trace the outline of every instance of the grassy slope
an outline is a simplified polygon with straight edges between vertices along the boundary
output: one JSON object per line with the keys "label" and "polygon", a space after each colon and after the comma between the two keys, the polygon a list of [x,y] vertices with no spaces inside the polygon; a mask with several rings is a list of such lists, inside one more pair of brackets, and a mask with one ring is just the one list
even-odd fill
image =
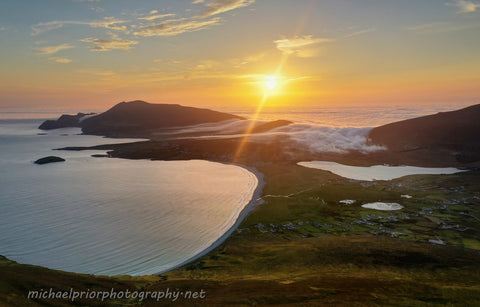
{"label": "grassy slope", "polygon": [[[206,290],[206,300],[180,301],[174,304],[193,303],[222,306],[226,304],[251,305],[286,305],[294,303],[313,305],[333,303],[347,305],[424,305],[437,304],[480,305],[480,252],[479,229],[480,205],[480,172],[443,176],[411,176],[389,182],[369,183],[351,182],[329,173],[291,165],[266,163],[255,165],[266,176],[264,203],[248,216],[235,233],[221,246],[196,262],[161,276],[106,278],[60,272],[37,267],[16,264],[4,259],[0,261],[0,302],[6,305],[23,306],[27,304],[60,305],[67,302],[61,300],[43,301],[26,301],[26,289],[50,288],[63,289],[97,289],[124,288],[149,290],[179,289]],[[376,211],[360,208],[361,203],[378,200],[401,202],[406,208],[394,213]],[[356,199],[358,203],[348,206],[341,205],[337,202],[343,199]],[[443,239],[447,246],[429,244],[428,239]],[[111,305],[132,305],[136,302],[118,301]],[[412,199],[401,198],[402,193],[412,195]],[[155,305],[154,301],[145,301],[142,305]],[[83,302],[93,306],[94,301]]]}

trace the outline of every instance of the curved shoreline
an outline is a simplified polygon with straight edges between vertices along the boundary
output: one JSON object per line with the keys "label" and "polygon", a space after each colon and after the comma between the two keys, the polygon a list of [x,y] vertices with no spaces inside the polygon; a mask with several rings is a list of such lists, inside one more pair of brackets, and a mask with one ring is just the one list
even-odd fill
{"label": "curved shoreline", "polygon": [[256,177],[258,182],[251,199],[248,203],[242,210],[239,214],[233,225],[221,236],[205,249],[182,262],[168,269],[163,270],[156,273],[143,275],[144,276],[153,275],[157,275],[161,274],[177,269],[202,257],[210,252],[222,244],[238,227],[248,214],[259,205],[264,201],[261,198],[261,194],[263,190],[265,184],[264,179],[264,175],[257,170],[256,168],[234,163],[226,163],[211,161],[212,162],[220,163],[224,164],[237,166],[242,168],[250,172]]}
{"label": "curved shoreline", "polygon": [[[184,161],[198,160],[221,164],[228,166],[236,166],[241,168],[241,175],[248,175],[248,186],[240,199],[238,199],[234,211],[229,215],[227,219],[218,223],[219,229],[213,232],[206,242],[186,253],[177,257],[171,257],[176,261],[170,261],[165,265],[157,266],[154,264],[150,266],[146,266],[147,270],[139,269],[133,270],[126,274],[132,276],[142,276],[160,274],[179,268],[207,254],[220,245],[234,232],[249,213],[258,205],[263,202],[260,198],[264,187],[264,176],[255,168],[231,162],[210,160],[211,159],[184,159]],[[126,273],[116,273],[110,274],[102,272],[91,273],[62,268],[57,268],[46,266],[42,266],[46,268],[63,270],[66,272],[91,274],[97,276],[116,276],[123,275]],[[100,136],[91,136],[95,138],[92,144],[105,144],[110,138],[104,138],[102,141]],[[126,139],[120,138],[115,141],[117,145],[124,142],[130,143],[133,141],[142,141],[145,139]],[[159,250],[153,251],[153,255],[158,254],[163,250],[161,245]],[[114,157],[123,160],[131,160],[133,159],[122,157]],[[107,150],[99,149],[95,149],[104,152]],[[149,159],[140,159],[147,161]],[[72,128],[75,130],[80,128]],[[194,246],[191,242],[190,246]],[[162,161],[169,161],[168,159]]]}
{"label": "curved shoreline", "polygon": [[[214,161],[208,160],[198,159],[198,161],[203,161],[231,166],[239,167],[242,171],[248,175],[250,183],[248,189],[249,193],[244,197],[242,197],[241,204],[230,217],[227,224],[215,234],[210,242],[206,242],[183,257],[178,257],[176,261],[171,261],[169,267],[168,263],[163,268],[152,266],[148,270],[126,273],[115,274],[95,273],[90,273],[46,266],[27,262],[19,262],[23,264],[36,265],[47,269],[58,270],[75,274],[87,274],[95,276],[108,276],[110,277],[126,275],[137,277],[138,276],[149,276],[162,274],[177,269],[202,257],[207,254],[220,245],[236,230],[250,212],[263,202],[261,198],[263,190],[265,184],[264,179],[264,175],[255,168],[239,164]],[[123,160],[131,160],[129,159],[119,158]],[[168,162],[167,159],[162,161]],[[194,161],[192,160],[183,160],[186,161]]]}

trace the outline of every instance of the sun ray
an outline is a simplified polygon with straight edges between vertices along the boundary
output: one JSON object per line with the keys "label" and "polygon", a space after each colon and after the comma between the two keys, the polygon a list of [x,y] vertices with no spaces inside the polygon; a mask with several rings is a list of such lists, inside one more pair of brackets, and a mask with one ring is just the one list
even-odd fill
{"label": "sun ray", "polygon": [[[252,117],[251,121],[245,130],[244,135],[241,140],[233,157],[232,161],[233,163],[237,162],[244,148],[246,143],[247,143],[251,133],[252,132],[265,104],[268,100],[271,93],[266,90]],[[279,63],[275,71],[275,74],[268,77],[277,78],[278,78],[283,68],[286,63],[289,56],[288,54],[283,54]],[[275,81],[275,87],[277,83],[275,79],[272,80]],[[269,81],[267,76],[267,83]],[[265,85],[268,87],[268,84]],[[273,85],[273,83],[270,84]]]}
{"label": "sun ray", "polygon": [[[266,91],[257,107],[255,112],[250,123],[247,127],[241,140],[233,157],[232,162],[234,163],[238,162],[238,160],[247,142],[252,131],[255,126],[255,124],[259,117],[265,104],[268,100],[270,92]],[[312,7],[315,1],[311,0],[305,13],[304,17],[300,20],[295,32],[297,33],[301,32],[302,29],[309,18]],[[271,77],[279,76],[281,73],[289,57],[289,54],[283,53],[279,63],[276,68],[275,72]],[[267,87],[273,89],[277,86],[277,82],[274,79],[275,83],[266,83]]]}

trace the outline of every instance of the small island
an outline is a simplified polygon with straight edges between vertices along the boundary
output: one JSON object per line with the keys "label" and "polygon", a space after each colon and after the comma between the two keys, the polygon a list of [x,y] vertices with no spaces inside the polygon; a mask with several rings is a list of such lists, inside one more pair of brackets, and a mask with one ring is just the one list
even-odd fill
{"label": "small island", "polygon": [[41,165],[45,164],[59,162],[65,162],[65,159],[62,158],[57,156],[49,156],[38,159],[33,163]]}

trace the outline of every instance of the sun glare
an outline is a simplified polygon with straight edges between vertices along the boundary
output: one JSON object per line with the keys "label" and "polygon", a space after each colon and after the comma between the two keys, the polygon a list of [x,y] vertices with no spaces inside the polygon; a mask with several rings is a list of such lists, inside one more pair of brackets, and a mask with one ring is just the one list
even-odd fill
{"label": "sun glare", "polygon": [[269,89],[274,89],[277,85],[277,77],[275,76],[266,76],[265,86]]}

